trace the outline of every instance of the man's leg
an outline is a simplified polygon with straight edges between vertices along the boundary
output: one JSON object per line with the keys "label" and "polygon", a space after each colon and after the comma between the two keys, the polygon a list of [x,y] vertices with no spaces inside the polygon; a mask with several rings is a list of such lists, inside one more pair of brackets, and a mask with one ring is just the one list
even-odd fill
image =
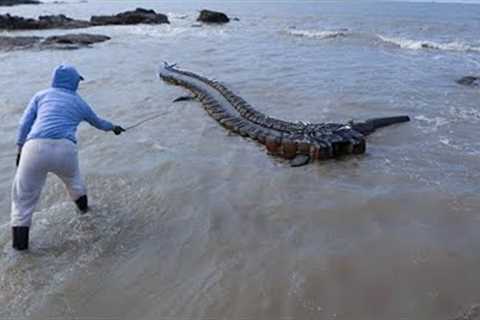
{"label": "man's leg", "polygon": [[61,180],[63,181],[71,199],[74,201],[77,207],[81,213],[86,213],[89,209],[88,204],[88,200],[86,187],[80,175],[79,170],[72,176],[68,176],[58,175]]}
{"label": "man's leg", "polygon": [[12,230],[12,244],[14,249],[21,250],[27,250],[29,242],[29,230],[31,223],[33,213],[37,204],[44,184],[46,179],[47,173],[40,168],[38,164],[39,163],[34,154],[30,154],[28,146],[24,148],[21,160],[15,176],[12,188],[11,222]]}
{"label": "man's leg", "polygon": [[88,203],[88,199],[87,195],[84,195],[82,196],[76,200],[75,201],[76,204],[79,210],[83,213],[89,212],[87,211],[89,210]]}
{"label": "man's leg", "polygon": [[20,251],[28,250],[29,244],[29,227],[25,226],[15,226],[17,227],[12,227],[12,247],[17,250]]}
{"label": "man's leg", "polygon": [[83,214],[89,211],[88,203],[87,190],[84,182],[81,176],[79,167],[78,156],[75,146],[67,145],[64,156],[62,158],[61,164],[58,169],[54,170],[54,173],[63,181],[72,201],[74,201],[77,207]]}

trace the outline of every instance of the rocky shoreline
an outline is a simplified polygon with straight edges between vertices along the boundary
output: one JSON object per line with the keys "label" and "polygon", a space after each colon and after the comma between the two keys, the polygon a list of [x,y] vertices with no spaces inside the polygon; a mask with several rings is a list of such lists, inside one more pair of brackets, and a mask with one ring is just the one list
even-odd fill
{"label": "rocky shoreline", "polygon": [[[76,29],[100,26],[115,25],[160,24],[170,24],[167,15],[141,8],[136,8],[135,10],[123,12],[113,15],[105,15],[93,16],[88,20],[84,20],[74,19],[62,14],[40,16],[36,19],[32,18],[28,18],[7,14],[0,14],[0,31],[35,30],[58,29]],[[0,51],[6,51],[26,49],[76,49],[90,46],[93,44],[110,40],[109,36],[83,33],[77,34],[57,35],[48,37],[30,36],[0,36]],[[221,12],[206,10],[201,11],[196,21],[207,24],[222,24],[227,23],[231,20],[227,15]],[[38,1],[32,0],[0,0],[0,5],[27,3],[39,3]]]}
{"label": "rocky shoreline", "polygon": [[[62,14],[56,15],[49,15],[39,16],[38,19],[28,18],[6,14],[0,14],[0,31],[59,29],[73,29],[86,28],[98,26],[117,25],[160,24],[170,24],[167,15],[143,8],[137,8],[134,10],[111,15],[105,15],[93,16],[88,20],[82,20],[74,19]],[[90,46],[93,44],[110,40],[109,36],[82,33],[78,34],[57,35],[46,38],[34,36],[0,36],[0,51],[6,51],[35,48],[42,49],[77,49]],[[204,9],[200,11],[196,21],[200,23],[191,25],[194,27],[202,27],[203,24],[207,25],[214,24],[224,24],[232,21],[240,21],[237,17],[231,19],[225,13]],[[470,87],[476,87],[480,86],[480,77],[474,76],[466,76],[455,81],[459,84]],[[0,0],[0,6],[9,6],[23,4],[39,4],[42,2],[35,0]]]}
{"label": "rocky shoreline", "polygon": [[0,0],[0,6],[12,6],[24,4],[41,4],[41,2],[36,0]]}
{"label": "rocky shoreline", "polygon": [[[74,19],[62,14],[56,15],[48,15],[40,16],[36,19],[32,18],[28,18],[7,14],[0,15],[0,30],[9,30],[7,31],[21,30],[65,29],[86,28],[95,26],[118,25],[155,24],[169,24],[170,22],[166,14],[157,13],[153,10],[149,10],[141,8],[137,8],[132,11],[128,11],[113,15],[92,16],[89,20],[84,20]],[[209,10],[201,10],[199,15],[196,21],[208,24],[224,24],[230,22],[230,18],[225,13]],[[0,0],[8,3],[15,0]],[[238,17],[232,20],[238,21]]]}
{"label": "rocky shoreline", "polygon": [[147,24],[157,24],[170,23],[166,15],[157,13],[153,10],[149,10],[138,8],[133,11],[127,11],[116,15],[106,16],[92,16],[90,21],[73,19],[62,14],[58,15],[51,15],[39,16],[38,19],[29,18],[25,18],[8,14],[0,15],[0,30],[32,30],[55,29],[65,29],[86,28],[94,26],[111,25],[124,25]]}
{"label": "rocky shoreline", "polygon": [[50,49],[58,49],[69,50],[89,47],[93,44],[107,41],[111,39],[109,36],[81,33],[79,34],[71,34],[56,36],[45,37],[29,36],[22,36],[16,37],[0,36],[0,51],[7,51],[27,49],[37,49],[41,50]]}

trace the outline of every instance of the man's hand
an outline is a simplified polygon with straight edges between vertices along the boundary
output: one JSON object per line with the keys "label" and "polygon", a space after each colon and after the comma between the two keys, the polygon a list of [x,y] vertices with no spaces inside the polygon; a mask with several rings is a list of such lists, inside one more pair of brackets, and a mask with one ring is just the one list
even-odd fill
{"label": "man's hand", "polygon": [[115,134],[116,135],[120,135],[121,133],[126,131],[125,129],[120,126],[114,126],[112,130]]}

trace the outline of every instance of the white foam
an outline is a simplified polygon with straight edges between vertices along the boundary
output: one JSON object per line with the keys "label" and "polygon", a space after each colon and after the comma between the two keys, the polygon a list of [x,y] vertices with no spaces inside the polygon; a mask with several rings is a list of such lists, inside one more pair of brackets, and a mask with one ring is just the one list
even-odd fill
{"label": "white foam", "polygon": [[443,144],[448,145],[450,145],[450,140],[448,138],[444,137],[443,138],[441,137],[439,141]]}
{"label": "white foam", "polygon": [[443,126],[449,123],[450,122],[448,119],[440,117],[433,117],[431,118],[424,115],[419,115],[414,117],[414,119],[424,123],[428,125],[422,127],[423,131],[426,132],[434,132],[438,130],[438,128]]}
{"label": "white foam", "polygon": [[349,29],[332,30],[296,29],[292,27],[286,30],[286,33],[293,36],[300,37],[321,39],[329,39],[341,37],[349,37],[353,36],[362,38],[368,41],[377,41],[379,40],[385,43],[406,49],[415,50],[436,50],[447,51],[470,52],[480,52],[480,44],[473,44],[460,41],[454,41],[441,43],[429,40],[416,40],[400,37],[393,37],[364,33],[357,33],[347,30]]}
{"label": "white foam", "polygon": [[130,34],[139,35],[156,38],[164,38],[175,37],[187,31],[189,29],[182,27],[173,27],[169,25],[161,26],[162,27],[147,25],[137,25],[122,31]]}
{"label": "white foam", "polygon": [[198,29],[194,30],[191,25],[174,26],[168,25],[157,26],[151,25],[140,25],[122,29],[122,33],[129,33],[129,34],[142,36],[154,38],[175,38],[186,34],[194,36],[199,38],[220,37],[224,37],[224,38],[229,36],[229,32],[222,28],[207,28],[199,30]]}
{"label": "white foam", "polygon": [[349,33],[350,32],[341,30],[342,31],[332,31],[326,30],[322,31],[316,30],[302,30],[290,29],[286,31],[290,35],[296,36],[299,37],[316,38],[321,39],[327,39],[340,37],[344,37],[349,35]]}
{"label": "white foam", "polygon": [[170,12],[168,12],[167,15],[170,19],[178,19],[182,20],[188,18],[188,15],[186,14],[182,14]]}
{"label": "white foam", "polygon": [[429,50],[459,51],[464,52],[480,52],[480,46],[477,46],[458,41],[449,42],[443,43],[438,43],[433,41],[429,41],[415,40],[398,37],[389,37],[378,35],[378,36],[382,41],[405,49],[418,50],[424,49]]}
{"label": "white foam", "polygon": [[470,107],[454,107],[450,108],[450,113],[453,119],[458,119],[464,121],[473,122],[477,123],[480,119],[480,110],[475,109]]}

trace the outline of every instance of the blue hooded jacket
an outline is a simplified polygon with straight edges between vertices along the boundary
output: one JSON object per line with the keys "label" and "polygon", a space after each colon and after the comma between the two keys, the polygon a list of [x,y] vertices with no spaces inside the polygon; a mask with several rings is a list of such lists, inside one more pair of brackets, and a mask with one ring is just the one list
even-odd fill
{"label": "blue hooded jacket", "polygon": [[21,119],[17,136],[17,145],[22,146],[27,140],[34,139],[68,139],[76,144],[76,130],[81,121],[86,121],[91,125],[100,130],[109,131],[113,129],[113,124],[98,117],[89,105],[76,93],[79,83],[83,79],[75,68],[69,65],[60,65],[54,71],[52,84],[50,88],[39,92],[32,98]]}

